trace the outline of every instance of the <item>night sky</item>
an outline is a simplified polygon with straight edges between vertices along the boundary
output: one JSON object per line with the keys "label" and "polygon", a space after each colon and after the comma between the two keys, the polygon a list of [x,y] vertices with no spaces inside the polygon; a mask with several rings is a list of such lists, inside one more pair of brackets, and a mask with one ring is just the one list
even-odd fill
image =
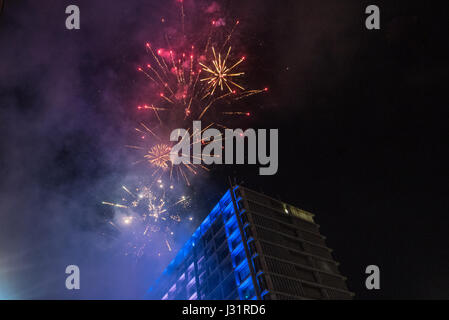
{"label": "night sky", "polygon": [[[229,179],[314,213],[348,283],[358,299],[447,299],[449,295],[449,219],[447,175],[448,71],[448,6],[442,2],[380,1],[336,1],[286,0],[280,1],[216,0],[223,15],[240,19],[242,24],[236,37],[237,46],[247,53],[247,81],[269,87],[269,92],[247,100],[244,107],[253,115],[244,121],[237,119],[234,126],[279,129],[279,172],[273,176],[258,176],[258,166],[217,166],[195,178],[192,187],[186,190],[193,199],[192,212],[198,224],[228,187]],[[144,167],[132,165],[133,156],[125,147],[140,116],[136,111],[144,81],[135,70],[145,53],[144,44],[160,31],[159,19],[177,8],[175,1],[130,0],[126,1],[48,0],[44,1],[6,0],[0,25],[0,298],[37,299],[141,298],[145,290],[174,255],[136,261],[119,253],[121,238],[108,233],[106,219],[112,213],[100,203],[116,194],[124,179],[149,173]],[[381,272],[381,291],[365,290],[365,267],[372,264],[379,265]],[[77,264],[81,270],[81,291],[65,290],[65,266]],[[365,29],[365,7],[370,4],[379,5],[381,12],[381,31]],[[65,7],[71,4],[79,5],[81,12],[81,30],[65,29]],[[178,249],[196,227],[195,223],[183,226],[177,239]],[[203,15],[203,11],[189,12],[194,3],[210,3],[214,1],[186,0],[187,15]]]}

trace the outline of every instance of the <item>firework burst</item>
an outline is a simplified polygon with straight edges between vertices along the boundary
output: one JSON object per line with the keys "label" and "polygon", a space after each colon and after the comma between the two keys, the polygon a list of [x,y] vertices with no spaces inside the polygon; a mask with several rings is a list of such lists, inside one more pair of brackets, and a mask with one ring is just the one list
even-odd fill
{"label": "firework burst", "polygon": [[[109,224],[115,228],[126,238],[125,255],[132,255],[139,258],[145,254],[159,256],[164,253],[173,251],[175,227],[183,220],[182,216],[186,216],[184,210],[190,208],[190,199],[185,195],[180,195],[175,191],[175,187],[172,185],[165,186],[162,180],[158,180],[156,185],[152,187],[141,185],[132,189],[122,185],[123,195],[119,203],[116,203],[103,201],[102,204],[114,207],[115,211],[114,219],[109,220]],[[188,217],[187,220],[191,221],[193,217]]]}
{"label": "firework burst", "polygon": [[[144,153],[143,158],[135,162],[135,164],[146,161],[154,169],[151,175],[154,179],[149,186],[153,186],[158,180],[162,179],[164,174],[167,174],[170,181],[171,181],[175,178],[179,181],[184,181],[189,187],[191,184],[189,177],[190,174],[197,175],[199,170],[209,171],[209,169],[203,165],[197,164],[182,163],[178,165],[174,165],[171,161],[170,157],[170,153],[173,146],[173,142],[160,142],[162,139],[157,135],[144,123],[140,123],[140,127],[134,129],[139,133],[138,145],[126,145],[127,148],[138,150]],[[154,138],[160,143],[153,144]]]}
{"label": "firework burst", "polygon": [[157,144],[150,149],[145,157],[149,163],[156,167],[161,169],[164,170],[168,169],[170,165],[170,155],[171,147],[165,144]]}
{"label": "firework burst", "polygon": [[230,46],[228,50],[226,55],[223,60],[220,53],[217,55],[213,46],[212,49],[214,59],[212,60],[213,66],[209,67],[204,64],[200,62],[199,64],[202,66],[202,70],[206,71],[210,76],[201,79],[201,81],[206,81],[208,86],[206,96],[207,98],[208,95],[213,96],[217,87],[220,87],[221,91],[224,91],[224,84],[229,91],[229,93],[235,93],[231,87],[232,86],[241,90],[245,90],[242,86],[236,83],[231,79],[235,77],[239,77],[245,74],[243,72],[231,73],[231,71],[244,61],[246,57],[243,57],[231,66],[229,67],[227,64],[230,52],[232,51]]}

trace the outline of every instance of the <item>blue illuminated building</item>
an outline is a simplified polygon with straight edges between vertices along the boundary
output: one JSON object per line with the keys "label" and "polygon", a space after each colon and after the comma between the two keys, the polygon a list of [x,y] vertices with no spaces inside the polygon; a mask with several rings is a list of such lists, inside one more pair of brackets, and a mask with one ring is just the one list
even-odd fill
{"label": "blue illuminated building", "polygon": [[353,295],[347,288],[344,277],[338,272],[338,263],[332,259],[331,250],[325,246],[324,238],[319,234],[318,225],[314,223],[313,214],[240,186],[235,186],[227,191],[168,266],[147,292],[146,298],[158,300],[257,300],[280,299],[351,299]]}

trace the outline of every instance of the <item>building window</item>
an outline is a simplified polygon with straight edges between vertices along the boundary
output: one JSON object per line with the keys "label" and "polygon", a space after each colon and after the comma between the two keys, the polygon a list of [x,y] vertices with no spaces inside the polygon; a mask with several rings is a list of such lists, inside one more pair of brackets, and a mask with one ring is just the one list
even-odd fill
{"label": "building window", "polygon": [[195,278],[194,266],[193,262],[189,267],[187,273],[188,280],[190,281],[190,280]]}
{"label": "building window", "polygon": [[189,300],[197,300],[197,292],[196,292],[192,294],[189,298]]}
{"label": "building window", "polygon": [[272,300],[271,295],[270,296],[269,292],[265,292],[263,296],[262,297],[263,300]]}
{"label": "building window", "polygon": [[322,298],[322,294],[320,289],[318,288],[307,285],[303,285],[304,293],[306,296],[307,297],[313,298],[317,299]]}
{"label": "building window", "polygon": [[252,281],[247,281],[240,289],[239,287],[239,292],[241,300],[248,300],[252,298],[255,294],[254,288],[251,282]]}
{"label": "building window", "polygon": [[233,258],[234,258],[234,265],[237,267],[240,263],[246,259],[245,251],[243,250],[243,246],[240,246],[240,249],[237,254],[235,254]]}
{"label": "building window", "polygon": [[253,238],[253,233],[251,228],[249,227],[251,226],[247,226],[244,230],[245,235],[247,240],[251,240],[249,239]]}
{"label": "building window", "polygon": [[232,265],[233,264],[228,261],[227,261],[222,265],[223,275],[226,276],[230,274],[230,273],[234,271],[234,269]]}
{"label": "building window", "polygon": [[225,245],[217,254],[219,261],[221,262],[227,257],[229,253],[229,250]]}
{"label": "building window", "polygon": [[237,204],[239,212],[240,211],[241,211],[245,209],[245,206],[243,200],[239,200]]}
{"label": "building window", "polygon": [[236,288],[235,280],[233,276],[229,276],[231,277],[227,277],[226,280],[224,280],[222,285],[224,296],[225,297],[229,296]]}
{"label": "building window", "polygon": [[199,282],[200,286],[203,286],[205,282],[206,278],[206,274],[204,271],[199,277]]}
{"label": "building window", "polygon": [[247,213],[243,213],[242,215],[241,213],[241,218],[243,226],[244,225],[249,224],[249,219],[248,221]]}
{"label": "building window", "polygon": [[232,250],[234,250],[241,244],[241,240],[239,235],[237,234],[236,236],[231,239],[231,246]]}
{"label": "building window", "polygon": [[205,261],[204,257],[205,256],[201,257],[197,264],[198,266],[198,273],[200,273],[204,271],[205,269]]}
{"label": "building window", "polygon": [[260,272],[261,270],[262,272],[262,268],[260,260],[260,256],[257,256],[253,258],[253,263],[256,274]]}
{"label": "building window", "polygon": [[246,263],[237,271],[239,282],[241,283],[245,281],[248,277],[250,275],[250,271],[248,266]]}
{"label": "building window", "polygon": [[257,252],[255,242],[254,240],[251,240],[248,244],[249,249],[251,257],[252,256],[254,256]]}
{"label": "building window", "polygon": [[215,244],[218,249],[221,245],[226,239],[226,235],[224,231],[223,230],[216,236],[215,240]]}
{"label": "building window", "polygon": [[218,271],[217,271],[209,277],[208,284],[208,288],[210,293],[219,283],[220,281],[220,276]]}
{"label": "building window", "polygon": [[265,292],[263,291],[268,290],[266,283],[265,275],[264,274],[260,274],[257,278],[259,287],[261,292]]}

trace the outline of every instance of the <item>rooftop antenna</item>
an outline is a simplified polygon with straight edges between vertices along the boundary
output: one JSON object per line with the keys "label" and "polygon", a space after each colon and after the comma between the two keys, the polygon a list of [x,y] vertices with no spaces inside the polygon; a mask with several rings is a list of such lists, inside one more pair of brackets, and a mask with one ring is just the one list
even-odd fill
{"label": "rooftop antenna", "polygon": [[228,176],[228,182],[231,189],[233,188],[233,186],[232,181],[230,176]]}

